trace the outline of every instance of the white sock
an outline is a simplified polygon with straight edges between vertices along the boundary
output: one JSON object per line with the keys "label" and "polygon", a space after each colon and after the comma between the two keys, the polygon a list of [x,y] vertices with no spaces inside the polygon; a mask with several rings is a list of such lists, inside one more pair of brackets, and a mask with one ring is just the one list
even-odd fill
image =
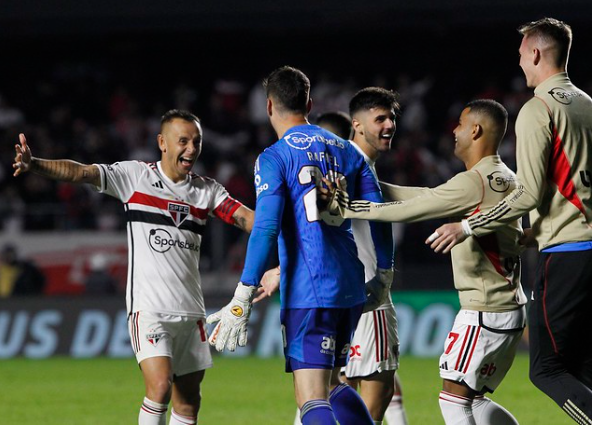
{"label": "white sock", "polygon": [[300,414],[301,413],[299,408],[297,408],[296,411],[296,415],[294,420],[294,424],[292,425],[302,425],[301,421]]}
{"label": "white sock", "polygon": [[480,425],[518,425],[518,422],[512,414],[507,410],[505,408],[486,397],[476,397],[472,404],[472,408],[476,423]]}
{"label": "white sock", "polygon": [[408,425],[407,417],[402,401],[402,397],[399,395],[394,395],[391,400],[387,409],[384,416],[384,419],[388,425]]}
{"label": "white sock", "polygon": [[167,404],[163,404],[155,402],[145,397],[139,413],[138,424],[141,425],[166,425],[166,420]]}
{"label": "white sock", "polygon": [[439,398],[440,409],[446,425],[476,425],[472,410],[472,401],[471,399],[443,391],[441,391]]}
{"label": "white sock", "polygon": [[169,425],[196,425],[198,420],[192,417],[184,416],[177,413],[173,408],[171,412],[171,416],[169,421]]}

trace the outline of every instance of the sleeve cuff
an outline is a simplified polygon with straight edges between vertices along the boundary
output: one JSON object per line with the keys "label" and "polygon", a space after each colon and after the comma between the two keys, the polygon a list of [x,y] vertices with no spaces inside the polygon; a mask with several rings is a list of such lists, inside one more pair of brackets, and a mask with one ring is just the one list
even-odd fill
{"label": "sleeve cuff", "polygon": [[473,232],[468,222],[468,220],[464,219],[461,222],[462,229],[464,234],[468,237],[473,235]]}

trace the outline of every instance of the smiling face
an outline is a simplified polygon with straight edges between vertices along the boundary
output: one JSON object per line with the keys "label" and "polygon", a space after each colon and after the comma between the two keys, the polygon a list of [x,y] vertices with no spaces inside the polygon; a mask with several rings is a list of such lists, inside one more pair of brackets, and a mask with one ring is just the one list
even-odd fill
{"label": "smiling face", "polygon": [[392,140],[396,131],[395,114],[394,110],[381,107],[377,107],[367,110],[363,110],[356,113],[353,119],[353,125],[355,133],[355,140],[370,158],[375,159],[382,153],[390,150]]}
{"label": "smiling face", "polygon": [[473,139],[475,122],[474,115],[470,113],[470,108],[465,108],[462,112],[459,119],[459,123],[453,131],[455,138],[455,146],[454,153],[457,158],[464,162],[467,158],[467,153],[471,146]]}
{"label": "smiling face", "polygon": [[162,153],[161,160],[162,169],[169,178],[175,182],[183,181],[191,170],[201,151],[202,132],[200,124],[196,121],[189,121],[179,118],[174,118],[173,120],[164,124],[162,129],[162,133],[158,135],[158,139],[159,147]]}
{"label": "smiling face", "polygon": [[533,37],[524,36],[522,40],[521,44],[519,48],[519,57],[520,55],[519,65],[522,69],[525,75],[527,87],[531,88],[535,88],[538,83],[535,78],[535,57],[536,53],[535,48],[533,42]]}

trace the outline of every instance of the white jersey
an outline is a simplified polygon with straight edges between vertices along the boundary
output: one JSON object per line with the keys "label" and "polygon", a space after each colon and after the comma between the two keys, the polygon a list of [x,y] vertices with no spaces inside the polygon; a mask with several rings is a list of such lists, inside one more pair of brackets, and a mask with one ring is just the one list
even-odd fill
{"label": "white jersey", "polygon": [[[370,229],[370,222],[366,220],[351,219],[352,230],[358,251],[358,256],[364,266],[366,282],[374,278],[377,272],[377,259],[376,252]],[[378,183],[377,173],[375,167],[375,162],[368,157],[356,143],[351,142],[352,146],[355,147],[364,158],[375,177]],[[375,310],[383,310],[387,308],[391,308],[393,305],[390,295],[387,300]]]}
{"label": "white jersey", "polygon": [[[388,299],[376,309],[362,314],[360,318],[350,345],[350,352],[349,361],[342,371],[348,379],[362,379],[384,371],[398,369],[399,342],[397,330],[397,320],[394,305],[389,294]],[[358,256],[364,266],[366,281],[374,278],[377,272],[377,259],[376,252],[372,238],[369,221],[352,219],[352,229],[358,252]],[[358,145],[352,142],[352,144],[364,158],[378,182],[378,180],[374,162],[360,149]]]}
{"label": "white jersey", "polygon": [[208,216],[214,215],[229,223],[233,223],[232,215],[242,205],[229,196],[225,188],[215,180],[190,173],[183,182],[175,183],[164,174],[159,163],[145,163],[137,161],[123,161],[111,165],[95,164],[101,172],[100,192],[111,195],[124,203],[126,214],[128,237],[128,275],[126,299],[128,313],[143,311],[167,314],[205,317],[205,308],[201,285],[199,266],[201,240]]}

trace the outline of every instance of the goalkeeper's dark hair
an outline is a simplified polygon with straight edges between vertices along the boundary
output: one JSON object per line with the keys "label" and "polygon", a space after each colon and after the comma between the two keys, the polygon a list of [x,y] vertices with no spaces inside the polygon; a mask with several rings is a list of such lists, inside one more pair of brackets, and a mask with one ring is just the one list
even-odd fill
{"label": "goalkeeper's dark hair", "polygon": [[283,66],[273,71],[268,77],[263,80],[263,86],[266,92],[267,97],[275,100],[275,107],[281,112],[285,112],[293,114],[298,114],[307,115],[310,90],[310,81],[306,75],[301,71],[295,68],[288,66]]}
{"label": "goalkeeper's dark hair", "polygon": [[316,124],[321,127],[328,129],[334,132],[338,136],[344,139],[350,139],[352,131],[352,126],[351,119],[345,112],[339,111],[332,112],[326,112],[318,116],[316,120]]}
{"label": "goalkeeper's dark hair", "polygon": [[400,105],[398,101],[398,96],[395,92],[379,87],[367,87],[357,92],[350,101],[349,108],[349,112],[352,117],[359,111],[364,111],[379,107],[394,111],[396,115],[400,115]]}
{"label": "goalkeeper's dark hair", "polygon": [[161,132],[163,127],[167,123],[171,122],[175,119],[180,119],[184,120],[188,122],[194,122],[200,123],[199,118],[195,115],[185,110],[175,109],[171,109],[164,114],[161,118]]}
{"label": "goalkeeper's dark hair", "polygon": [[508,113],[505,107],[495,100],[489,99],[478,99],[470,102],[465,105],[465,108],[469,108],[471,114],[478,114],[487,117],[489,117],[494,125],[495,134],[494,135],[500,143],[503,138],[507,129],[508,117]]}

